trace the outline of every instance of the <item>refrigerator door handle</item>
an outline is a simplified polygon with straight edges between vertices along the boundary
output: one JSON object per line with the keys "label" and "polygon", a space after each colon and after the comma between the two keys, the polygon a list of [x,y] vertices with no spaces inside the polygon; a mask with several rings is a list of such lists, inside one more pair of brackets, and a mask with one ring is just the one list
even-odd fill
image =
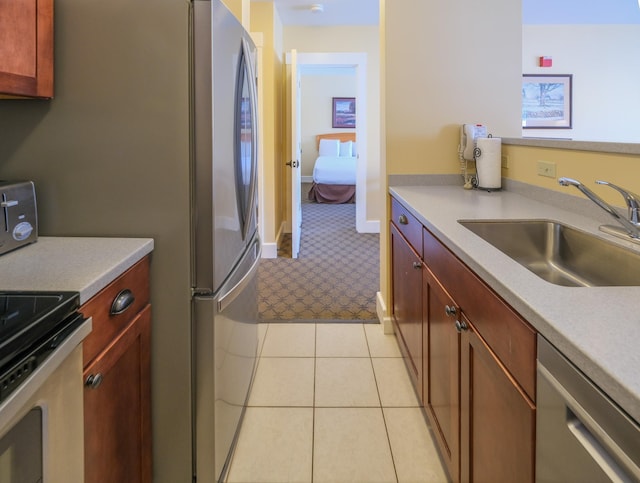
{"label": "refrigerator door handle", "polygon": [[255,261],[242,279],[238,281],[235,285],[225,292],[220,295],[217,303],[219,312],[224,311],[226,307],[228,307],[245,288],[255,275],[258,269],[261,256],[262,249],[260,241],[256,239],[255,243],[258,247]]}

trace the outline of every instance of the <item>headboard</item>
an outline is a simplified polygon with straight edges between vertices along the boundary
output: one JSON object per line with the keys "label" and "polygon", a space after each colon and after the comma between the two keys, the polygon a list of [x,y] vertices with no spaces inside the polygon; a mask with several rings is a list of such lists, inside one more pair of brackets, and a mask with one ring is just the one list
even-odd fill
{"label": "headboard", "polygon": [[320,134],[316,135],[316,149],[319,150],[320,140],[323,139],[338,139],[342,142],[352,141],[356,141],[356,132],[341,132],[339,133],[334,133]]}

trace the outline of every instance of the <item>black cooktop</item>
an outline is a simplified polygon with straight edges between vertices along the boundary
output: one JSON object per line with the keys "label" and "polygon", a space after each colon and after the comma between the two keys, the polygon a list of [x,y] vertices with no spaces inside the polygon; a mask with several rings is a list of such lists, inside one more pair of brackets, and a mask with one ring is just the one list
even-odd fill
{"label": "black cooktop", "polygon": [[79,306],[79,294],[75,292],[31,292],[27,291],[13,292],[0,291],[0,402],[20,384],[20,379],[24,379],[84,320],[77,310]]}

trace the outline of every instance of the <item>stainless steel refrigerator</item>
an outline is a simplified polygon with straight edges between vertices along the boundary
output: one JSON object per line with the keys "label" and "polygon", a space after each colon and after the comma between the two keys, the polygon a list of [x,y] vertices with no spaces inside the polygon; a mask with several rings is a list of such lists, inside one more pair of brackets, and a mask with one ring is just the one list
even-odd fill
{"label": "stainless steel refrigerator", "polygon": [[219,0],[197,0],[193,2],[192,25],[192,170],[192,278],[193,378],[194,396],[193,401],[194,469],[198,483],[223,480],[228,470],[229,461],[242,420],[255,368],[258,339],[257,328],[257,269],[262,248],[257,229],[257,156],[256,49],[248,33]]}

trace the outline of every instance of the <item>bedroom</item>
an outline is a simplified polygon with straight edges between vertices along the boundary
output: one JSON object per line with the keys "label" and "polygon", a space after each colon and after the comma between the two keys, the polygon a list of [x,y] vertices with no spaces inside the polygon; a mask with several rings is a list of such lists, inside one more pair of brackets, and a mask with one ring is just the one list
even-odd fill
{"label": "bedroom", "polygon": [[357,153],[353,149],[356,138],[357,126],[350,128],[334,128],[333,98],[356,98],[357,90],[355,72],[351,67],[311,67],[301,66],[301,146],[302,150],[301,167],[302,182],[306,185],[315,182],[321,184],[313,186],[312,191],[303,190],[302,197],[318,202],[355,202],[355,184]]}

